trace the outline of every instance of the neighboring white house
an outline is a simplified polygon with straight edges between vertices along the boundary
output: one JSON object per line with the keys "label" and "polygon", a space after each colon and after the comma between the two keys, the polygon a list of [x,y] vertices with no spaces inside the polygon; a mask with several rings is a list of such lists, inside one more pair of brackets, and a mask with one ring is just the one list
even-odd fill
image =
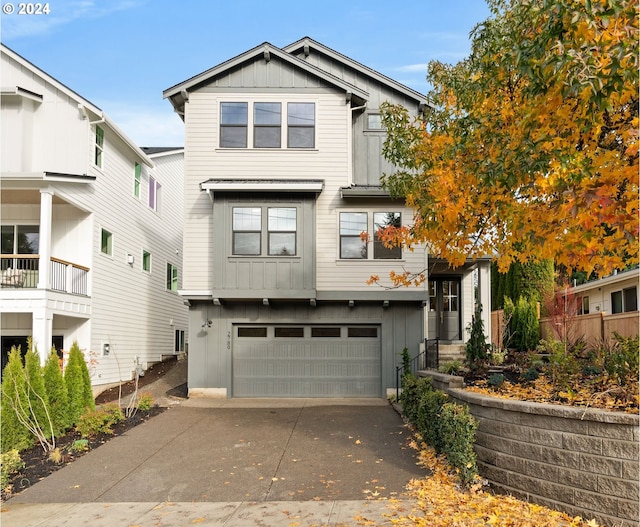
{"label": "neighboring white house", "polygon": [[[185,122],[185,185],[184,282],[180,293],[190,304],[188,393],[227,397],[382,397],[395,386],[396,369],[405,346],[414,357],[426,337],[461,346],[474,310],[476,282],[480,301],[487,308],[482,316],[489,335],[489,261],[470,261],[456,270],[431,258],[422,247],[413,251],[385,248],[375,235],[380,226],[411,224],[413,212],[381,187],[380,177],[393,169],[380,154],[385,135],[380,118],[380,104],[386,100],[404,105],[414,116],[428,107],[425,96],[311,39],[304,38],[282,49],[266,42],[164,91],[164,95]],[[417,288],[390,289],[366,283],[371,275],[387,276],[390,271],[429,269],[429,281]]]}
{"label": "neighboring white house", "polygon": [[569,288],[568,292],[576,298],[577,306],[577,314],[581,315],[602,312],[614,314],[638,311],[637,294],[640,273],[640,269],[637,268],[620,272],[592,281]]}
{"label": "neighboring white house", "polygon": [[182,287],[183,155],[182,149],[144,151],[127,138],[111,119],[100,109],[5,46],[1,47],[1,225],[2,233],[0,302],[3,364],[11,345],[24,345],[31,336],[44,360],[52,346],[67,350],[76,340],[88,360],[94,386],[130,379],[137,368],[142,369],[184,348],[189,313],[177,291]]}

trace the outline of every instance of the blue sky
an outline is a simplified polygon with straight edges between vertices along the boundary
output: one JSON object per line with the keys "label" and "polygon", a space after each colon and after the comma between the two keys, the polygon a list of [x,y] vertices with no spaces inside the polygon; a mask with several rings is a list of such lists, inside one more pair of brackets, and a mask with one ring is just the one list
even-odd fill
{"label": "blue sky", "polygon": [[2,14],[0,38],[4,44],[105,111],[131,139],[141,146],[179,146],[183,144],[183,124],[162,95],[164,90],[266,41],[281,47],[308,36],[422,93],[427,92],[426,65],[431,60],[455,63],[469,54],[469,32],[490,15],[484,0],[316,0],[310,1],[188,0],[52,0],[48,3],[50,14],[34,15]]}

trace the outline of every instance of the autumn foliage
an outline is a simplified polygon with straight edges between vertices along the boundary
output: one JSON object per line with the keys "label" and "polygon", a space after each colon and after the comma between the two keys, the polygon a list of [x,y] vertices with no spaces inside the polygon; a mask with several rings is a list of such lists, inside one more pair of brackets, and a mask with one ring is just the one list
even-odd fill
{"label": "autumn foliage", "polygon": [[[631,0],[488,0],[492,16],[473,30],[471,56],[454,66],[431,61],[428,71],[431,107],[415,122],[401,106],[383,105],[383,121],[388,133],[384,153],[400,170],[385,177],[385,183],[394,195],[404,196],[415,212],[413,227],[378,234],[386,242],[410,246],[425,242],[436,257],[445,258],[453,266],[459,266],[468,258],[490,255],[496,257],[502,273],[511,263],[549,259],[568,267],[604,274],[638,259],[638,3]],[[407,276],[399,273],[399,283]]]}

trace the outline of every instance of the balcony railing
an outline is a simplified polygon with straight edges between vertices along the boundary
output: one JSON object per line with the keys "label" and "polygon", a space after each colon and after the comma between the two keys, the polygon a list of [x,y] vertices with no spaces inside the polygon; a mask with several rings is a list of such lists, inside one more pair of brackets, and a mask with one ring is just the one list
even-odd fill
{"label": "balcony railing", "polygon": [[[14,255],[0,255],[0,277],[2,288],[29,288],[34,289],[38,287],[39,279],[39,255],[12,254]],[[52,257],[50,263],[50,282],[47,288],[56,291],[86,296],[88,292],[88,276],[89,268],[76,264]]]}

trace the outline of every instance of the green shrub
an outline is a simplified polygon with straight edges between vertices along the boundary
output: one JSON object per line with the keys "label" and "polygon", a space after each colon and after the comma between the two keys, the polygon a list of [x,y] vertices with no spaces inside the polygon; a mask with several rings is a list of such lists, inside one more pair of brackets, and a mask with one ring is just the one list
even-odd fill
{"label": "green shrub", "polygon": [[43,376],[45,388],[48,397],[49,409],[49,413],[52,423],[54,431],[54,435],[57,437],[63,433],[70,427],[68,397],[67,390],[65,385],[59,358],[55,349],[52,349],[43,369]]}
{"label": "green shrub", "polygon": [[13,449],[0,454],[0,488],[4,489],[8,485],[9,479],[12,475],[25,466],[25,465],[20,456],[18,450]]}
{"label": "green shrub", "polygon": [[482,307],[480,306],[476,309],[471,325],[466,329],[469,333],[469,338],[465,346],[466,361],[469,368],[473,371],[478,369],[482,363],[486,363],[490,347],[486,340],[483,321],[481,315]]}
{"label": "green shrub", "polygon": [[462,484],[466,486],[474,479],[477,474],[476,457],[473,449],[477,422],[469,412],[467,408],[450,402],[448,395],[442,391],[434,389],[430,378],[424,378],[418,379],[414,376],[405,376],[401,400],[404,414],[413,424],[426,443],[430,445],[437,453],[446,455],[448,464],[456,470]]}
{"label": "green shrub", "polygon": [[537,302],[521,296],[515,304],[511,299],[505,297],[505,318],[509,317],[508,334],[510,340],[509,345],[518,351],[528,351],[536,349],[539,339],[539,322],[537,308]]}
{"label": "green shrub", "polygon": [[496,389],[501,387],[504,383],[505,382],[505,378],[503,374],[499,373],[495,373],[491,375],[487,381],[487,384],[492,387]]}
{"label": "green shrub", "polygon": [[69,357],[64,374],[64,381],[67,389],[69,410],[69,420],[71,424],[77,424],[79,417],[84,414],[86,410],[95,410],[95,405],[88,370],[83,354],[76,341],[74,342],[69,353]]}
{"label": "green shrub", "polygon": [[138,410],[146,411],[153,407],[154,403],[153,396],[149,393],[144,393],[140,395],[138,400],[137,405]]}
{"label": "green shrub", "polygon": [[459,360],[454,360],[452,361],[448,361],[439,366],[438,372],[450,375],[458,375],[462,369],[463,365]]}
{"label": "green shrub", "polygon": [[22,413],[28,406],[28,399],[26,387],[26,378],[22,361],[21,348],[12,347],[9,354],[8,362],[3,371],[0,402],[0,452],[7,452],[14,449],[19,451],[32,446],[34,439],[26,427],[20,420],[18,412]]}
{"label": "green shrub", "polygon": [[68,451],[71,453],[83,452],[88,450],[89,448],[87,439],[78,439],[80,440],[76,440],[68,447]]}
{"label": "green shrub", "polygon": [[614,343],[604,355],[604,369],[611,378],[620,385],[625,385],[629,378],[638,379],[640,354],[638,353],[640,341],[638,336],[632,337],[623,337],[617,333],[614,333]]}
{"label": "green shrub", "polygon": [[538,370],[534,367],[533,366],[529,368],[522,374],[522,376],[523,380],[527,382],[532,382],[539,378],[539,374]]}
{"label": "green shrub", "polygon": [[473,447],[475,440],[475,434],[478,424],[476,420],[470,413],[468,408],[454,403],[446,403],[441,407],[440,422],[440,440],[448,463],[456,469],[462,485],[467,486],[474,480],[478,473],[476,461],[476,455]]}
{"label": "green shrub", "polygon": [[42,434],[45,438],[51,438],[53,431],[48,408],[48,400],[43,377],[43,373],[39,355],[35,346],[29,340],[29,347],[25,356],[25,372],[27,383],[27,389],[28,405],[29,411],[25,417],[30,421],[32,430],[40,430]]}
{"label": "green shrub", "polygon": [[76,430],[80,433],[82,437],[93,437],[102,434],[113,434],[113,426],[124,419],[124,415],[121,408],[117,404],[113,403],[100,408],[92,410],[88,410],[80,416],[76,425]]}

